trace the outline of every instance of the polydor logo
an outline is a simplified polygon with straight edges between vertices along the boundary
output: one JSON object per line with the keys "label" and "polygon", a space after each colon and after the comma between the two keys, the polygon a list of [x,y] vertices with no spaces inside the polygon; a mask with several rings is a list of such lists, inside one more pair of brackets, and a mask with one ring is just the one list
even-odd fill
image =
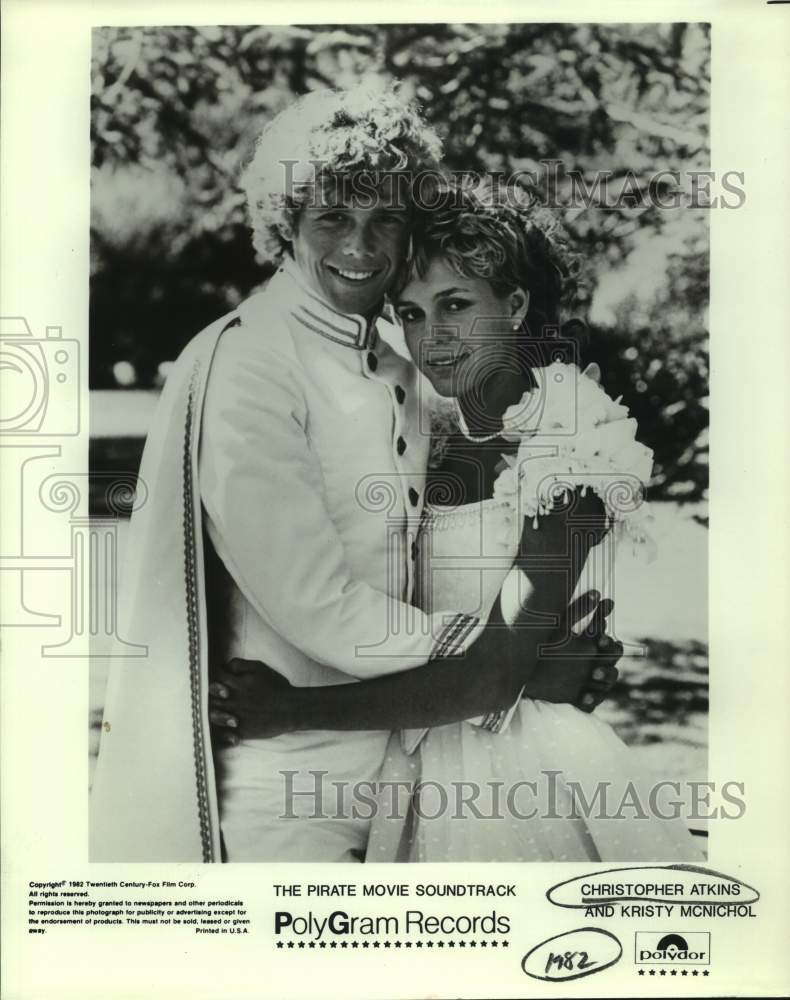
{"label": "polydor logo", "polygon": [[636,964],[658,964],[703,965],[710,964],[710,933],[704,932],[636,932],[635,958]]}

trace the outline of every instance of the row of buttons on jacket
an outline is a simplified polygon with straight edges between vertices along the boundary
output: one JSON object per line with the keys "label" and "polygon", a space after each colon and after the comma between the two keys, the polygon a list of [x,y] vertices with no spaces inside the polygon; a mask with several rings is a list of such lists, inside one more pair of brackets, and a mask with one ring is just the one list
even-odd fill
{"label": "row of buttons on jacket", "polygon": [[[378,359],[375,353],[371,351],[367,356],[367,360],[368,366],[371,372],[376,372],[378,365]],[[408,496],[412,506],[416,507],[419,502],[419,492],[411,486],[408,491]],[[396,444],[396,449],[399,456],[401,456],[405,453],[407,446],[405,439],[399,435]],[[395,391],[395,396],[398,403],[403,404],[405,400],[406,394],[402,386],[396,384]],[[412,559],[416,558],[416,548],[413,544],[412,549]]]}

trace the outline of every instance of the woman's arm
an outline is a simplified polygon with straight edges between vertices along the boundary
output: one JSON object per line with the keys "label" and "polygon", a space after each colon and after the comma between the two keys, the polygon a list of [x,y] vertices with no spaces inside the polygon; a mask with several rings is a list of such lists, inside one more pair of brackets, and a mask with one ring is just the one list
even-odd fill
{"label": "woman's arm", "polygon": [[[575,601],[559,630],[523,629],[514,637],[504,624],[500,631],[502,645],[516,642],[522,661],[515,662],[504,649],[490,649],[487,660],[458,656],[433,661],[422,667],[368,681],[325,687],[295,688],[280,674],[258,661],[235,660],[218,672],[212,690],[211,721],[221,733],[240,734],[247,738],[270,738],[284,732],[314,729],[342,730],[420,728],[446,724],[511,706],[524,686],[526,696],[554,702],[572,703],[591,711],[605,696],[617,678],[615,665],[623,650],[616,642],[603,649],[599,632],[577,636],[570,631],[571,624],[593,613],[602,632],[612,602],[597,603],[597,595],[587,593]],[[536,653],[540,643],[569,634],[573,637],[549,662],[542,663]],[[525,666],[530,644],[532,666]]]}
{"label": "woman's arm", "polygon": [[[361,730],[434,727],[510,707],[523,689],[524,697],[596,707],[618,675],[614,667],[623,649],[616,642],[603,649],[600,641],[612,603],[588,593],[568,607],[591,547],[606,534],[602,506],[595,496],[577,496],[560,511],[541,517],[538,528],[526,523],[517,563],[529,574],[529,595],[523,600],[517,620],[510,626],[492,621],[466,655],[446,657],[400,673],[348,684],[299,689],[258,661],[233,661],[225,671],[217,671],[215,690],[225,692],[226,699],[212,699],[212,722],[221,727],[232,719],[248,738],[270,737],[283,732],[318,729]],[[582,638],[572,633],[572,626],[596,612],[597,625]],[[553,649],[551,660],[541,664],[540,653],[545,646]]]}
{"label": "woman's arm", "polygon": [[551,514],[540,516],[536,528],[529,519],[525,519],[516,565],[525,573],[533,589],[525,605],[522,600],[522,617],[525,622],[542,620],[538,616],[550,616],[550,621],[557,625],[557,618],[569,605],[580,579],[591,550],[603,540],[607,533],[605,509],[599,498],[590,491],[584,496],[579,489]]}

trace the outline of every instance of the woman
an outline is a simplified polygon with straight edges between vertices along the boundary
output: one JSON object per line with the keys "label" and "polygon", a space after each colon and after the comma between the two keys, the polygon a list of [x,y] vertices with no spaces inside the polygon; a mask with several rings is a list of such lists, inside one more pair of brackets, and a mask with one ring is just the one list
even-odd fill
{"label": "woman", "polygon": [[[457,427],[439,436],[419,542],[419,606],[434,611],[452,607],[483,617],[508,612],[494,603],[504,581],[519,589],[526,573],[536,652],[544,645],[579,588],[582,572],[597,575],[603,541],[613,520],[637,522],[638,503],[620,519],[609,487],[622,485],[612,473],[618,455],[637,481],[649,476],[649,453],[629,439],[634,422],[622,419],[626,411],[575,369],[569,342],[535,335],[554,323],[569,270],[562,246],[511,189],[497,195],[453,192],[444,208],[430,214],[415,236],[415,252],[395,304],[410,352],[438,396],[456,400]],[[510,710],[464,722],[430,718],[430,730],[411,730],[392,740],[382,781],[420,783],[408,814],[380,807],[373,824],[367,859],[420,861],[697,860],[702,857],[681,821],[659,817],[646,780],[637,775],[627,749],[607,725],[571,706],[520,696]],[[359,729],[424,725],[419,702],[424,700],[429,666],[386,678],[314,691],[290,689],[281,679],[262,716],[249,708],[241,725],[281,727]],[[611,604],[603,601],[588,628],[598,635]],[[616,658],[622,647],[603,636],[601,656]],[[561,657],[575,640],[568,634],[547,651]],[[513,607],[524,603],[524,594],[513,594]],[[582,461],[589,441],[592,464]],[[605,510],[592,491],[607,497]],[[588,429],[583,421],[600,410]]]}

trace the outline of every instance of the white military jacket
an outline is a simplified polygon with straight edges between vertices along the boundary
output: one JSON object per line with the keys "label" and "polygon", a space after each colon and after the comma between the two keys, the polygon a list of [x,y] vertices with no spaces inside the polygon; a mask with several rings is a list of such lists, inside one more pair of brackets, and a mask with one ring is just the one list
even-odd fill
{"label": "white military jacket", "polygon": [[327,684],[380,675],[425,663],[445,623],[443,616],[431,618],[408,606],[413,588],[412,548],[422,508],[429,437],[417,369],[380,334],[398,332],[383,320],[369,334],[363,317],[340,314],[302,286],[297,266],[289,262],[263,292],[238,309],[240,324],[223,334],[214,356],[205,400],[200,447],[200,488],[210,540],[239,590],[232,602],[231,655],[262,659],[300,686]]}
{"label": "white military jacket", "polygon": [[[297,267],[290,262],[257,294],[197,336],[173,366],[145,450],[140,472],[150,499],[133,515],[128,546],[130,561],[123,582],[122,640],[146,644],[149,654],[141,659],[114,658],[108,686],[103,733],[92,794],[91,859],[95,861],[220,861],[219,816],[207,711],[208,654],[262,659],[297,685],[331,684],[403,670],[465,647],[479,623],[450,609],[427,615],[412,607],[414,540],[423,502],[429,428],[422,411],[417,369],[390,341],[398,331],[382,320],[370,331],[362,317],[340,314],[302,285]],[[208,625],[206,565],[213,549],[231,582],[225,620]],[[376,734],[369,752],[383,756],[387,734]]]}

